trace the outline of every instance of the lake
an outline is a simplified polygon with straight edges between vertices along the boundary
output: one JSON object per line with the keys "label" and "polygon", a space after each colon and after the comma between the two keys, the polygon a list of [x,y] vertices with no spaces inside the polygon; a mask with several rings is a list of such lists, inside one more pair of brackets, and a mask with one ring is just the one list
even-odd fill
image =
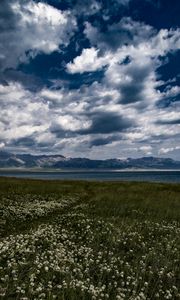
{"label": "lake", "polygon": [[163,182],[180,183],[180,170],[148,170],[144,171],[144,170],[133,171],[125,170],[73,170],[51,171],[44,171],[42,170],[38,171],[16,170],[0,170],[0,176],[10,177],[25,178],[37,179],[58,180],[87,180],[110,181],[142,181],[159,182]]}

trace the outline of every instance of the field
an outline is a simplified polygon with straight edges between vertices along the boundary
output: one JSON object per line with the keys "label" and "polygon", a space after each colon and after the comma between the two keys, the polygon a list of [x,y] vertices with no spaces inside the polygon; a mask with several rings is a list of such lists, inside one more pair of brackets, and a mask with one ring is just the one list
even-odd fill
{"label": "field", "polygon": [[51,181],[8,179],[0,178],[0,299],[19,299],[23,300],[34,299],[60,299],[64,300],[115,299],[137,300],[150,299],[180,299],[180,185],[174,184],[136,183],[131,182],[117,183],[61,181]]}

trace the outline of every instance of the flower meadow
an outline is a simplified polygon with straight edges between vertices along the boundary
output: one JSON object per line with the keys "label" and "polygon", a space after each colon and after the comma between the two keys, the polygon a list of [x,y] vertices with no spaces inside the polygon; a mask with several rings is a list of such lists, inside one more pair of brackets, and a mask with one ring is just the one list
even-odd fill
{"label": "flower meadow", "polygon": [[180,226],[179,222],[180,208],[180,189],[178,185],[135,183],[52,182],[8,179],[0,179],[1,187],[0,218],[0,299],[19,299],[23,300],[34,299],[85,299],[130,299],[134,300],[153,299],[180,299]]}

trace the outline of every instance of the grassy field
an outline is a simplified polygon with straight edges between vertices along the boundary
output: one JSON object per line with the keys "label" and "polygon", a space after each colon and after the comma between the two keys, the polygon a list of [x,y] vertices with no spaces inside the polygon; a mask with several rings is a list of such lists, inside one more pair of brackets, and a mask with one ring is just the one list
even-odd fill
{"label": "grassy field", "polygon": [[32,299],[60,299],[64,300],[113,299],[141,300],[146,299],[180,299],[180,184],[167,184],[120,182],[116,183],[100,182],[50,181],[11,179],[0,178],[0,299],[19,299],[23,300]]}

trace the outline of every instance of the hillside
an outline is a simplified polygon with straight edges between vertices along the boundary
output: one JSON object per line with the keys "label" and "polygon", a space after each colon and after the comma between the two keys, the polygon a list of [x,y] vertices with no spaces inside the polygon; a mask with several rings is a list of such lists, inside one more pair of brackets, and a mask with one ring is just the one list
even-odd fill
{"label": "hillside", "polygon": [[117,159],[93,160],[86,158],[76,158],[66,157],[62,155],[42,155],[20,154],[15,154],[3,151],[0,151],[0,168],[54,168],[58,169],[59,168],[67,168],[100,169],[124,169],[128,168],[143,169],[180,169],[180,161],[176,161],[170,158],[146,157],[139,158]]}

